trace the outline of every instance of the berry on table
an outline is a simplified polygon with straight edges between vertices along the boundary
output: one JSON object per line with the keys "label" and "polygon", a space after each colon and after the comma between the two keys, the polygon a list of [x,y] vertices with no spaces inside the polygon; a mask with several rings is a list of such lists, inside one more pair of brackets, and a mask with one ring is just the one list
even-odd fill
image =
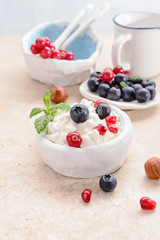
{"label": "berry on table", "polygon": [[106,192],[111,192],[115,189],[117,185],[117,181],[115,177],[113,175],[109,174],[102,176],[99,181],[99,185],[102,190]]}
{"label": "berry on table", "polygon": [[124,73],[124,69],[120,66],[118,66],[118,65],[114,67],[113,72],[115,75],[119,73]]}
{"label": "berry on table", "polygon": [[89,202],[90,202],[92,191],[90,189],[86,189],[82,192],[81,196],[84,202],[88,203]]}
{"label": "berry on table", "polygon": [[42,48],[46,46],[46,41],[44,37],[38,37],[35,42],[36,45],[40,48]]}
{"label": "berry on table", "polygon": [[90,78],[87,83],[88,87],[91,92],[96,92],[100,84],[99,80],[98,82],[99,79],[95,77],[90,77]]}
{"label": "berry on table", "polygon": [[67,52],[66,60],[74,60],[74,54],[70,51]]}
{"label": "berry on table", "polygon": [[64,49],[59,49],[59,51],[61,55],[61,59],[66,59],[67,55],[67,51]]}
{"label": "berry on table", "polygon": [[67,135],[66,140],[69,146],[74,147],[80,148],[81,142],[82,144],[82,139],[80,135],[76,132],[71,132]]}
{"label": "berry on table", "polygon": [[49,47],[45,47],[41,49],[40,52],[40,56],[45,59],[50,58],[51,54],[51,49]]}
{"label": "berry on table", "polygon": [[108,68],[104,69],[104,70],[102,74],[102,80],[106,82],[108,82],[112,81],[113,77],[114,79],[114,74],[112,70],[113,69]]}
{"label": "berry on table", "polygon": [[97,100],[94,104],[94,108],[96,108],[99,104],[104,103],[104,104],[108,104],[105,100],[101,99]]}
{"label": "berry on table", "polygon": [[103,119],[110,115],[111,111],[111,109],[109,105],[103,103],[98,105],[97,106],[95,110],[98,115],[100,119]]}
{"label": "berry on table", "polygon": [[98,125],[92,129],[96,129],[99,133],[99,135],[104,135],[106,133],[107,129],[106,127],[101,124]]}
{"label": "berry on table", "polygon": [[73,121],[77,123],[81,123],[86,121],[88,119],[89,115],[89,111],[87,107],[83,104],[76,104],[71,108],[70,112],[70,116]]}
{"label": "berry on table", "polygon": [[39,54],[40,53],[40,49],[36,44],[32,44],[30,48],[31,52],[34,54]]}
{"label": "berry on table", "polygon": [[50,58],[55,59],[61,59],[61,55],[59,51],[60,50],[53,50],[52,49]]}
{"label": "berry on table", "polygon": [[140,204],[142,209],[149,210],[154,210],[156,206],[156,202],[150,198],[146,197],[142,197],[140,200]]}

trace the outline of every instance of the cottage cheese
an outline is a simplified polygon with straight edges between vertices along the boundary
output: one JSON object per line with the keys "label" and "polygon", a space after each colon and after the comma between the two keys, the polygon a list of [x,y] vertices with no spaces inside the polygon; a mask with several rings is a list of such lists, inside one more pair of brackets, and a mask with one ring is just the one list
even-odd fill
{"label": "cottage cheese", "polygon": [[[113,110],[110,115],[112,116],[116,116],[117,117],[117,121],[116,125],[118,128],[118,133],[115,134],[111,132],[107,129],[106,133],[104,135],[100,135],[98,131],[94,129],[93,128],[100,124],[104,125],[107,128],[106,124],[105,119],[101,120],[98,115],[95,111],[94,104],[92,101],[88,101],[87,99],[81,99],[83,100],[79,103],[86,105],[89,110],[89,116],[88,120],[83,123],[78,123],[78,124],[73,121],[70,116],[70,112],[66,112],[60,110],[56,116],[54,118],[52,123],[51,121],[48,125],[46,137],[53,142],[58,144],[67,145],[66,138],[67,134],[71,132],[75,131],[79,133],[82,139],[82,142],[81,147],[84,147],[97,144],[104,143],[116,137],[120,134],[121,128],[120,120],[118,115]],[[75,102],[72,106],[76,104]]]}

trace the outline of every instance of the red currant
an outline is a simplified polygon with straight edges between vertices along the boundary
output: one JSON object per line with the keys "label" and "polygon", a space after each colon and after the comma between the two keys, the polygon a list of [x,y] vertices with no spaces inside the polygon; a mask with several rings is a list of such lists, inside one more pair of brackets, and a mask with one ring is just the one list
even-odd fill
{"label": "red currant", "polygon": [[64,49],[59,49],[59,51],[61,55],[61,59],[66,59],[67,55],[67,51]]}
{"label": "red currant", "polygon": [[88,203],[89,202],[90,202],[92,191],[90,189],[86,189],[82,192],[81,196],[84,202]]}
{"label": "red currant", "polygon": [[107,129],[106,127],[101,124],[98,125],[92,129],[96,129],[99,133],[99,135],[104,135],[106,133]]}
{"label": "red currant", "polygon": [[44,37],[40,37],[36,39],[35,44],[40,48],[42,48],[46,46],[46,41]]}
{"label": "red currant", "polygon": [[51,50],[55,50],[55,46],[52,44],[51,43],[49,47]]}
{"label": "red currant", "polygon": [[142,197],[140,200],[140,204],[142,209],[149,210],[154,210],[156,206],[156,202],[150,198],[146,197]]}
{"label": "red currant", "polygon": [[61,59],[61,55],[59,51],[60,50],[52,50],[50,58],[55,59]]}
{"label": "red currant", "polygon": [[46,45],[44,45],[50,47],[51,43],[51,41],[48,37],[44,37],[44,38],[46,41]]}
{"label": "red currant", "polygon": [[113,124],[111,123],[107,123],[107,126],[110,132],[114,133],[114,134],[118,132],[118,128]]}
{"label": "red currant", "polygon": [[50,58],[51,54],[51,49],[49,47],[45,47],[41,49],[40,52],[40,56],[45,59]]}
{"label": "red currant", "polygon": [[102,80],[108,82],[112,81],[113,77],[114,79],[114,74],[112,70],[110,68],[106,68],[106,70],[105,68],[102,74]]}
{"label": "red currant", "polygon": [[70,51],[68,51],[67,54],[66,59],[69,60],[74,60],[74,54]]}
{"label": "red currant", "polygon": [[35,44],[32,44],[30,48],[31,52],[34,54],[38,54],[40,52],[40,48]]}
{"label": "red currant", "polygon": [[129,71],[124,71],[123,74],[131,76],[129,75],[131,75]]}
{"label": "red currant", "polygon": [[99,100],[97,100],[94,104],[94,108],[98,107],[96,106],[102,103],[107,104],[108,104],[105,100],[101,99]]}
{"label": "red currant", "polygon": [[108,116],[105,118],[106,124],[109,123],[116,124],[117,120],[117,117],[115,116]]}
{"label": "red currant", "polygon": [[120,66],[118,66],[118,65],[114,67],[113,72],[115,75],[119,73],[124,73],[124,69]]}
{"label": "red currant", "polygon": [[82,139],[80,135],[76,132],[71,132],[67,135],[66,140],[69,146],[74,147],[75,147],[79,148],[82,142]]}

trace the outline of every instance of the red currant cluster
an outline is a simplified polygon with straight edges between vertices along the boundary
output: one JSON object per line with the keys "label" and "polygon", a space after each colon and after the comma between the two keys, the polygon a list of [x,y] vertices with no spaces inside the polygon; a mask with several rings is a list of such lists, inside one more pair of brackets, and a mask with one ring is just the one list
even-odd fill
{"label": "red currant cluster", "polygon": [[119,73],[126,74],[130,75],[130,74],[129,72],[124,70],[121,66],[115,66],[113,70],[110,68],[105,68],[102,74],[102,79],[107,82],[109,82],[113,80],[114,76],[115,75]]}
{"label": "red currant cluster", "polygon": [[54,45],[52,44],[50,39],[47,37],[39,37],[34,41],[36,42],[31,45],[30,49],[33,54],[39,54],[40,56],[41,57],[45,59],[49,58],[53,59],[66,60],[74,60],[74,55],[71,51],[67,51],[64,49],[62,49],[56,50]]}

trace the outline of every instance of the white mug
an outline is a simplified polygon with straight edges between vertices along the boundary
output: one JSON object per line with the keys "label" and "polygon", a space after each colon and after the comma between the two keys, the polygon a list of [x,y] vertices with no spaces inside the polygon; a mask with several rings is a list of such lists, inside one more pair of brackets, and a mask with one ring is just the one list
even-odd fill
{"label": "white mug", "polygon": [[112,48],[112,61],[114,66],[119,65],[123,67],[123,68],[131,73],[131,75],[138,75],[142,77],[150,77],[158,75],[160,72],[160,14],[148,13],[133,12],[131,13],[126,13],[117,15],[113,18],[114,26],[114,42]]}

